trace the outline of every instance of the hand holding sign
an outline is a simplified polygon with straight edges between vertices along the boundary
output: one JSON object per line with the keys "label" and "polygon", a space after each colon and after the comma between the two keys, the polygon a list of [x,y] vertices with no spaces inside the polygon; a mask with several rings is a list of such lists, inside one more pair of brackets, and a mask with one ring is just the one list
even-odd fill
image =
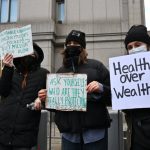
{"label": "hand holding sign", "polygon": [[97,92],[98,92],[98,93],[102,91],[101,86],[100,88],[100,83],[96,81],[94,81],[90,82],[87,86],[86,89],[88,93]]}
{"label": "hand holding sign", "polygon": [[38,96],[41,101],[45,101],[47,93],[47,90],[46,89],[42,89],[38,92]]}
{"label": "hand holding sign", "polygon": [[3,63],[4,65],[10,67],[14,66],[13,65],[13,55],[12,54],[8,54],[8,53],[4,56]]}

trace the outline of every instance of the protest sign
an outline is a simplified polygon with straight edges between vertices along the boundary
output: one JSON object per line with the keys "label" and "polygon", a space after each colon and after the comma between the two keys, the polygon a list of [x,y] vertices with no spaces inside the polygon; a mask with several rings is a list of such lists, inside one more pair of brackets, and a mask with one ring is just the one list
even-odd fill
{"label": "protest sign", "polygon": [[111,82],[112,102],[112,109],[117,110],[123,109],[142,108],[150,108],[150,52],[143,52],[145,53],[141,53],[125,56],[115,57],[109,59],[109,65]]}
{"label": "protest sign", "polygon": [[19,57],[25,56],[33,53],[32,38],[31,25],[29,25],[19,28],[15,28],[7,30],[2,31],[0,34],[0,47],[1,49],[0,54],[2,60],[7,52],[12,54],[14,58]]}
{"label": "protest sign", "polygon": [[47,93],[46,108],[59,110],[68,111],[74,111],[72,110],[81,111],[86,111],[86,106],[87,102],[86,98],[87,98],[86,88],[87,82],[87,75],[85,74],[49,74],[47,77]]}

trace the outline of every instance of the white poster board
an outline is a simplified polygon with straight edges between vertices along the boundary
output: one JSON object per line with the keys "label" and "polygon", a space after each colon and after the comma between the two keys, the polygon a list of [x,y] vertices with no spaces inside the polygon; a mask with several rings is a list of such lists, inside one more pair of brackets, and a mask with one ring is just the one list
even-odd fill
{"label": "white poster board", "polygon": [[31,25],[28,25],[23,27],[10,29],[9,30],[5,30],[0,33],[0,44],[1,52],[0,50],[1,59],[3,59],[6,53],[10,53],[12,54],[14,58],[19,57],[25,56],[33,53],[32,35],[31,29]]}
{"label": "white poster board", "polygon": [[115,57],[109,59],[109,63],[110,75],[111,83],[112,103],[112,109],[115,110],[125,109],[140,108],[150,108],[150,52],[143,52],[145,53],[141,53],[125,56]]}
{"label": "white poster board", "polygon": [[87,86],[87,75],[85,74],[48,74],[47,77],[47,93],[46,108],[51,109],[61,110],[66,111],[74,111],[72,110],[81,111],[86,111],[87,99],[86,84]]}

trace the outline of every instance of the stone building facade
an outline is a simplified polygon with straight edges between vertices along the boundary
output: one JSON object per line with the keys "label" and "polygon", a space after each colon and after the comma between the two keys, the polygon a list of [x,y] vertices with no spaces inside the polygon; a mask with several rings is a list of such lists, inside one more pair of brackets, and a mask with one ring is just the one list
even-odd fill
{"label": "stone building facade", "polygon": [[144,24],[144,9],[143,0],[112,0],[114,1],[106,0],[18,0],[17,9],[17,22],[8,22],[0,24],[0,31],[6,29],[24,25],[31,24],[32,26],[33,39],[43,48],[45,54],[45,58],[42,65],[48,69],[52,72],[55,72],[60,66],[62,62],[62,58],[60,53],[63,48],[64,43],[66,35],[73,29],[81,30],[86,33],[87,47],[89,58],[93,58],[102,61],[109,69],[108,62],[110,57],[121,55],[125,53],[123,41],[125,34],[131,25],[136,24]]}

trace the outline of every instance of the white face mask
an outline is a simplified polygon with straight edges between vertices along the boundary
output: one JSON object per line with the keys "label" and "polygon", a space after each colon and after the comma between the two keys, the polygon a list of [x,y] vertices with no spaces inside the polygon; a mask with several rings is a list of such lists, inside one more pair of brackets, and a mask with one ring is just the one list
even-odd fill
{"label": "white face mask", "polygon": [[143,46],[140,46],[136,48],[133,48],[127,52],[129,52],[129,55],[138,53],[145,52],[147,51],[147,47],[145,45],[141,45]]}

